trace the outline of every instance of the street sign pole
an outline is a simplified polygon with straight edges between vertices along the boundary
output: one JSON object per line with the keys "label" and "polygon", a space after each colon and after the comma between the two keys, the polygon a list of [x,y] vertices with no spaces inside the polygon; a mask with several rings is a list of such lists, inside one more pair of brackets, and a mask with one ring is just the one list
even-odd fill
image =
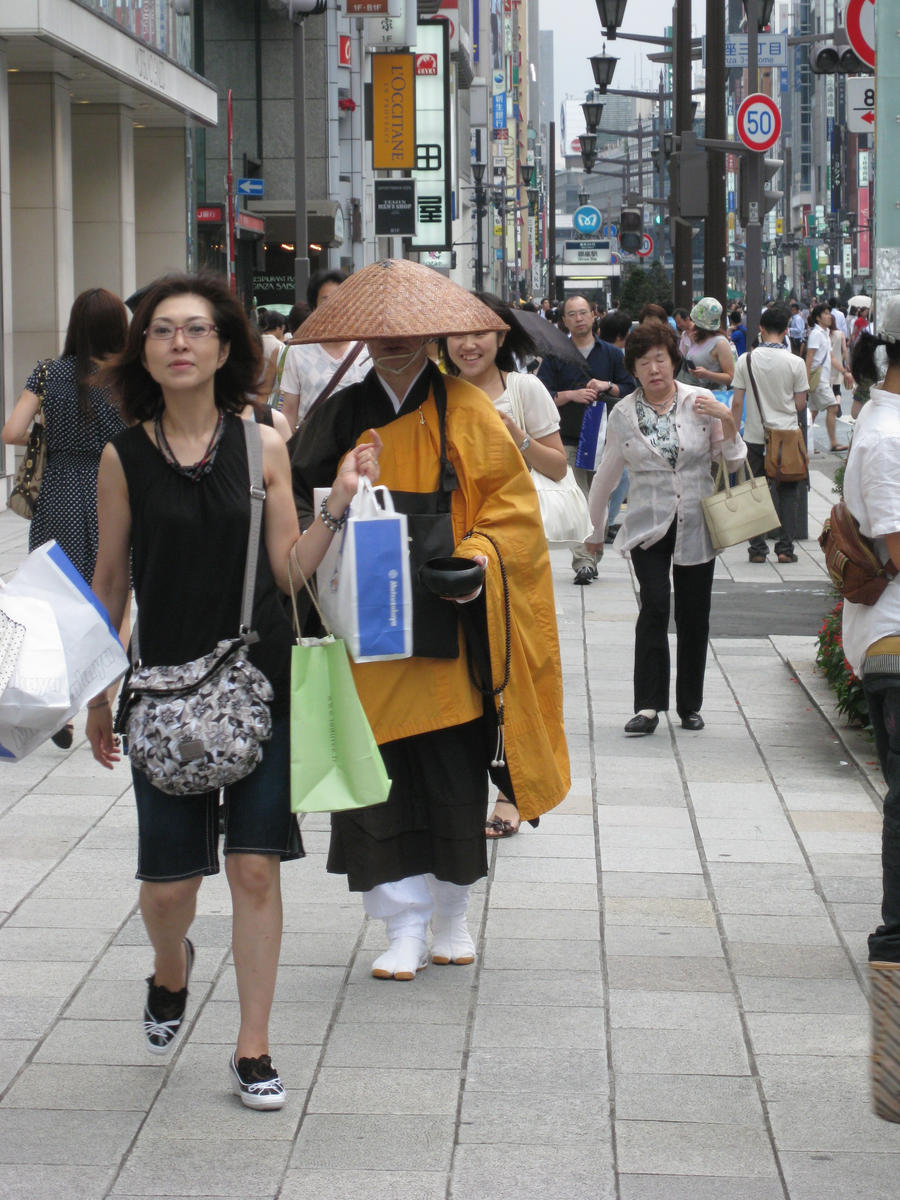
{"label": "street sign pole", "polygon": [[[746,156],[746,177],[750,199],[749,210],[750,219],[745,231],[745,253],[744,258],[747,347],[751,346],[758,333],[758,324],[762,306],[762,230],[760,219],[762,204],[762,176],[760,153],[751,150]],[[746,0],[748,39],[748,92],[755,93],[758,89],[758,46],[759,0]]]}
{"label": "street sign pole", "polygon": [[[675,133],[679,135],[693,131],[691,83],[691,0],[678,0],[673,9],[673,56]],[[693,267],[692,244],[693,233],[690,223],[675,219],[673,223],[674,229],[673,264],[673,293],[676,307],[691,308],[693,300]]]}

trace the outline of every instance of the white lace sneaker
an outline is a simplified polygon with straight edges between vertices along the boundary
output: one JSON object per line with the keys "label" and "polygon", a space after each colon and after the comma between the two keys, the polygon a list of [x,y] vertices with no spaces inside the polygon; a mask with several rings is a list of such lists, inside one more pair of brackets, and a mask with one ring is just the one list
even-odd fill
{"label": "white lace sneaker", "polygon": [[247,1107],[259,1110],[279,1109],[284,1105],[286,1098],[286,1091],[277,1071],[273,1066],[269,1055],[263,1055],[257,1058],[242,1057],[237,1063],[233,1052],[230,1064],[233,1092],[240,1096],[242,1103]]}

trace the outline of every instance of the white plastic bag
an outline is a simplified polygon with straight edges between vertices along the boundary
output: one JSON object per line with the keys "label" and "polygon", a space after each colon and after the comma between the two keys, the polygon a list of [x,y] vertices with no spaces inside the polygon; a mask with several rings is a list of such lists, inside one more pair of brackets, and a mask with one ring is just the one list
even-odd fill
{"label": "white plastic bag", "polygon": [[0,591],[0,612],[24,628],[24,636],[8,683],[0,696],[0,757],[21,759],[65,723],[69,708],[69,685],[63,644],[52,607],[44,600],[12,595],[5,588]]}
{"label": "white plastic bag", "polygon": [[[316,573],[319,602],[331,632],[345,641],[350,654],[357,663],[406,658],[412,655],[412,601],[409,560],[408,525],[406,515],[395,511],[390,493],[385,486],[373,487],[367,479],[361,478],[357,493],[350,506],[344,528],[335,535]],[[328,492],[317,488],[315,499],[316,506]],[[380,494],[384,507],[377,501]]]}
{"label": "white plastic bag", "polygon": [[[34,709],[20,707],[14,724],[0,724],[0,757],[21,758],[79,711],[88,699],[121,677],[128,666],[127,656],[105,610],[57,543],[50,540],[28,556],[0,594],[5,598],[21,597],[28,601],[28,611],[38,601],[48,605],[55,620],[62,648],[68,694],[65,709],[41,735],[26,738],[18,732],[32,727],[35,714],[46,708],[47,704],[39,703]],[[41,716],[41,729],[47,719]]]}

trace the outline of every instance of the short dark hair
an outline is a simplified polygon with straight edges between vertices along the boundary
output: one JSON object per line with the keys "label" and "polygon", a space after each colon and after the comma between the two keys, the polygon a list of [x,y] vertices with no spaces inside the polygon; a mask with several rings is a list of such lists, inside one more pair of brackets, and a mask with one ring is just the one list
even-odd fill
{"label": "short dark hair", "polygon": [[347,279],[347,274],[342,270],[335,268],[321,270],[315,273],[310,277],[307,288],[307,301],[311,309],[315,309],[317,305],[319,292],[324,284],[330,282],[341,284]]}
{"label": "short dark hair", "polygon": [[811,308],[808,318],[808,325],[811,329],[815,325],[822,313],[829,310],[829,305],[825,303],[818,303]]}
{"label": "short dark hair", "polygon": [[662,347],[667,351],[673,364],[677,368],[681,361],[676,338],[668,323],[652,320],[641,324],[628,335],[624,348],[625,367],[628,372],[633,374],[636,361],[657,347]]}
{"label": "short dark hair", "polygon": [[164,403],[161,389],[143,365],[145,332],[159,304],[172,296],[197,294],[210,304],[219,342],[229,346],[229,356],[215,374],[215,404],[225,412],[239,413],[246,404],[246,394],[254,390],[261,368],[261,360],[250,323],[224,277],[211,271],[202,271],[196,274],[173,273],[156,280],[146,291],[134,315],[123,351],[111,361],[105,376],[118,398],[124,418],[128,423],[149,420],[160,414]]}
{"label": "short dark hair", "polygon": [[799,308],[800,307],[798,301],[794,300],[790,300],[790,307],[793,308]]}
{"label": "short dark hair", "polygon": [[599,323],[598,335],[602,341],[613,343],[619,338],[627,337],[631,329],[632,321],[626,313],[617,310],[612,312],[607,312],[601,319]]}
{"label": "short dark hair", "polygon": [[[507,373],[518,369],[515,355],[522,361],[536,353],[535,343],[518,323],[509,306],[505,304],[495,294],[484,292],[474,292],[476,297],[509,326],[508,330],[502,344],[498,346],[494,361],[499,369]],[[439,337],[437,341],[439,356],[448,374],[456,376],[460,374],[459,369],[449,356],[446,337]]]}
{"label": "short dark hair", "polygon": [[788,327],[791,319],[789,310],[782,305],[776,304],[769,308],[765,309],[761,315],[759,321],[760,328],[768,332],[784,334]]}
{"label": "short dark hair", "polygon": [[561,303],[559,311],[561,316],[565,317],[566,308],[567,304],[571,301],[579,299],[583,300],[591,310],[592,301],[583,293],[575,292],[566,296]]}
{"label": "short dark hair", "polygon": [[648,319],[656,319],[667,323],[667,315],[666,311],[661,305],[651,302],[644,305],[641,311],[638,319],[640,324]]}
{"label": "short dark hair", "polygon": [[743,319],[743,315],[739,308],[729,312],[728,316],[728,320],[731,325],[739,326]]}

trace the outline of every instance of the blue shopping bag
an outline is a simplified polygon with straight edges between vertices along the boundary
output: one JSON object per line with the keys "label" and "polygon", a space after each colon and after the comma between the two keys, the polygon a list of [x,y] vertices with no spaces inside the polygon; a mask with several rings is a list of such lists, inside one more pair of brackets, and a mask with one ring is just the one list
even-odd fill
{"label": "blue shopping bag", "polygon": [[607,417],[607,406],[605,400],[596,400],[587,406],[583,419],[576,454],[575,465],[580,468],[592,471],[596,470],[605,444]]}

